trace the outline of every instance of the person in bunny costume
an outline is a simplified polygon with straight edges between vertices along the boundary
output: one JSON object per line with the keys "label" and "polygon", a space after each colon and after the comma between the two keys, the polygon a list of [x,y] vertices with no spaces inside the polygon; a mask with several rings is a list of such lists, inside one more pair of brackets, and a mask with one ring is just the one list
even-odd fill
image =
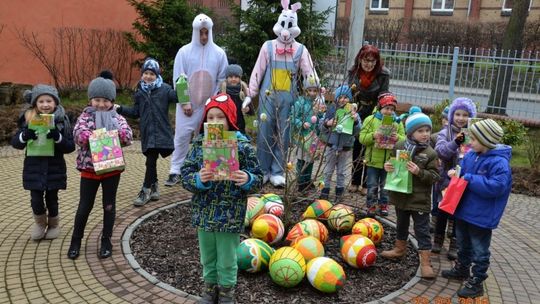
{"label": "person in bunny costume", "polygon": [[311,56],[306,48],[295,40],[299,35],[301,31],[297,24],[297,10],[301,8],[301,3],[294,3],[289,10],[289,0],[280,0],[283,9],[273,29],[278,38],[266,41],[262,46],[250,78],[249,87],[249,93],[252,98],[259,93],[259,108],[258,112],[259,118],[257,141],[257,155],[264,173],[264,183],[269,181],[277,188],[285,185],[284,169],[285,165],[284,159],[289,143],[289,124],[288,120],[291,107],[296,98],[297,92],[296,86],[299,69],[305,79],[309,75],[315,75],[318,82],[317,75],[313,67]]}
{"label": "person in bunny costume", "polygon": [[213,36],[212,32],[213,22],[211,18],[203,14],[199,14],[194,18],[193,25],[192,41],[180,48],[175,58],[173,70],[173,84],[177,81],[179,77],[186,77],[188,82],[190,101],[176,106],[176,117],[174,143],[174,151],[172,155],[169,179],[164,184],[171,187],[180,181],[180,170],[188,151],[193,132],[197,132],[202,119],[206,100],[217,93],[219,85],[225,78],[228,61],[224,50],[213,42]]}

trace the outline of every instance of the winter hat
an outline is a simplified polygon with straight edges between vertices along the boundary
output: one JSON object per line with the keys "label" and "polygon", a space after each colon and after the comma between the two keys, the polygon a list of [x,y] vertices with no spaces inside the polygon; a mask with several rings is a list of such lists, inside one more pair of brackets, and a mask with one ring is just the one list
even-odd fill
{"label": "winter hat", "polygon": [[393,106],[395,110],[397,106],[397,100],[395,96],[390,92],[384,92],[386,93],[381,93],[378,97],[378,108],[379,110],[387,106]]}
{"label": "winter hat", "polygon": [[310,88],[320,88],[319,83],[315,77],[313,76],[315,75],[310,74],[309,76],[305,77],[303,84],[304,91]]}
{"label": "winter hat", "polygon": [[457,97],[451,104],[449,108],[448,115],[449,124],[452,125],[453,123],[453,117],[456,110],[463,110],[468,112],[469,113],[469,117],[472,118],[476,117],[476,106],[472,100],[468,98],[464,97]]}
{"label": "winter hat", "polygon": [[471,133],[482,145],[491,149],[495,148],[496,146],[501,140],[504,134],[503,130],[494,120],[490,119],[485,119],[474,123],[473,123],[469,130]]}
{"label": "winter hat", "polygon": [[141,74],[148,70],[152,71],[156,76],[159,76],[160,74],[160,68],[159,64],[155,59],[151,58],[147,58],[143,64],[141,68]]}
{"label": "winter hat", "polygon": [[349,98],[350,101],[352,101],[352,92],[349,86],[347,85],[342,85],[335,90],[335,102],[338,102],[340,96],[345,95]]}
{"label": "winter hat", "polygon": [[450,106],[446,106],[441,113],[441,114],[444,118],[448,119],[449,107]]}
{"label": "winter hat", "polygon": [[421,109],[418,107],[412,107],[409,111],[409,115],[405,123],[406,132],[407,136],[411,136],[415,131],[421,127],[425,126],[429,126],[430,130],[432,128],[432,124],[431,120],[428,116],[421,112]]}
{"label": "winter hat", "polygon": [[89,83],[88,88],[88,99],[97,98],[104,98],[109,100],[114,101],[116,97],[116,88],[115,84],[112,80],[112,73],[109,71],[102,71],[98,76],[98,77],[94,79]]}
{"label": "winter hat", "polygon": [[27,100],[29,99],[32,107],[35,107],[38,97],[42,95],[50,95],[55,101],[57,106],[61,103],[59,98],[57,89],[51,86],[42,84],[36,84],[38,85],[34,86],[29,94],[25,92],[23,97]]}
{"label": "winter hat", "polygon": [[226,77],[233,76],[237,76],[241,78],[243,74],[243,71],[240,65],[235,64],[231,64],[227,66],[226,71]]}
{"label": "winter hat", "polygon": [[235,104],[231,97],[227,94],[221,93],[210,98],[205,107],[204,118],[203,122],[207,122],[207,114],[210,109],[216,107],[220,109],[225,115],[227,119],[229,126],[229,130],[239,130],[237,126],[237,109]]}

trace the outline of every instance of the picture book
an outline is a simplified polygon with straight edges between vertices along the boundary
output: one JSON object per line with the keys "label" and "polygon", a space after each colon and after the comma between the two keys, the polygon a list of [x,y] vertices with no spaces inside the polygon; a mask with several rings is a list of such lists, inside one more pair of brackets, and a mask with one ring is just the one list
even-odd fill
{"label": "picture book", "polygon": [[204,129],[205,133],[203,143],[203,165],[214,173],[212,180],[229,180],[231,176],[232,172],[239,170],[240,166],[238,156],[238,143],[236,137],[236,133],[233,131],[224,131],[223,124],[218,124],[204,123]]}
{"label": "picture book", "polygon": [[54,156],[54,140],[47,138],[47,133],[48,135],[50,129],[55,129],[54,118],[54,114],[38,114],[28,122],[28,128],[34,130],[38,139],[28,141],[26,151],[27,156]]}
{"label": "picture book", "polygon": [[382,121],[381,126],[378,128],[377,132],[382,135],[376,139],[375,143],[375,147],[381,149],[393,149],[397,141],[397,136],[393,140],[392,135],[397,135],[397,131],[397,127],[393,124],[394,120],[392,116],[388,115],[384,115]]}

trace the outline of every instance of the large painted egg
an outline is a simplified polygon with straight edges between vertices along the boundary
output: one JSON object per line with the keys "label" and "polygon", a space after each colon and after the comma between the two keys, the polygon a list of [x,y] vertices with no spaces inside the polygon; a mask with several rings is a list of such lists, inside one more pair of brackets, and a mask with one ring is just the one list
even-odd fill
{"label": "large painted egg", "polygon": [[284,211],[284,206],[281,198],[279,195],[271,193],[267,193],[269,194],[264,194],[261,198],[261,199],[264,203],[265,212],[271,214],[281,217]]}
{"label": "large painted egg", "polygon": [[318,290],[327,293],[332,293],[337,291],[343,287],[346,280],[346,276],[343,268],[333,259],[326,257],[318,257],[311,260],[307,265],[307,277],[312,286]]}
{"label": "large painted egg", "polygon": [[253,238],[249,238],[241,242],[236,251],[238,268],[247,272],[254,273],[263,270],[267,269],[270,259],[275,250],[271,247],[265,242],[261,240]]}
{"label": "large painted egg", "polygon": [[314,258],[324,256],[325,252],[322,243],[316,238],[312,236],[303,236],[297,238],[291,243],[291,247],[297,249],[303,256],[307,263]]}
{"label": "large painted egg", "polygon": [[354,223],[355,219],[354,213],[349,208],[341,207],[334,207],[331,211],[328,220],[328,224],[329,228],[338,232],[345,232],[349,231],[352,227]]}
{"label": "large painted egg", "polygon": [[265,207],[265,204],[260,198],[256,197],[248,197],[247,202],[247,206],[245,219],[244,223],[246,227],[253,224],[253,221],[260,215],[264,214],[265,210],[264,205]]}
{"label": "large painted egg", "polygon": [[372,218],[365,218],[360,220],[355,223],[352,229],[352,234],[360,234],[365,236],[369,238],[375,245],[379,244],[382,240],[384,234],[384,230],[382,225],[376,220]]}
{"label": "large painted egg", "polygon": [[285,246],[275,251],[270,260],[269,267],[269,272],[272,279],[278,285],[285,287],[293,287],[300,283],[305,275],[306,267],[305,259],[299,251],[289,246]]}
{"label": "large painted egg", "polygon": [[351,234],[343,237],[341,241],[341,252],[342,256],[346,263],[353,267],[358,268],[366,268],[373,265],[376,261],[377,255],[376,247],[370,239],[362,235],[358,234]]}
{"label": "large painted egg", "polygon": [[330,212],[330,210],[333,206],[330,202],[326,200],[318,199],[308,206],[302,216],[302,219],[327,219]]}
{"label": "large painted egg", "polygon": [[328,239],[328,231],[325,225],[318,221],[313,219],[306,219],[294,225],[289,232],[285,240],[292,241],[301,236],[312,236],[320,240],[323,245]]}
{"label": "large painted egg", "polygon": [[284,234],[284,226],[281,220],[277,216],[270,214],[263,214],[258,216],[253,223],[251,231],[251,236],[262,240],[270,244],[273,244],[281,240]]}

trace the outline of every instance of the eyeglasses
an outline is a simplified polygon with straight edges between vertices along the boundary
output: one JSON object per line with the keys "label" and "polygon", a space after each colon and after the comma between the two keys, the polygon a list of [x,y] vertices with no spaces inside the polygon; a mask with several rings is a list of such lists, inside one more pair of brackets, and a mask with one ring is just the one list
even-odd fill
{"label": "eyeglasses", "polygon": [[377,60],[375,59],[370,59],[362,58],[361,61],[365,63],[368,63],[373,64],[377,62]]}

